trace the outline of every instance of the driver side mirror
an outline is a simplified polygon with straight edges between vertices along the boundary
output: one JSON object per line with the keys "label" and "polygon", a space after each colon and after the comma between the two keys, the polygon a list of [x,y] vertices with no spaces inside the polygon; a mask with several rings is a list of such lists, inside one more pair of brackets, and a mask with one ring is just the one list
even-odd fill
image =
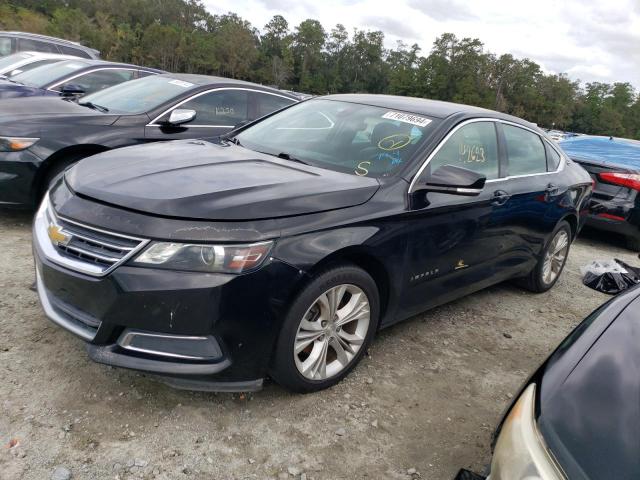
{"label": "driver side mirror", "polygon": [[86,93],[85,89],[81,85],[69,83],[70,84],[65,84],[61,89],[61,95],[64,96],[84,95]]}
{"label": "driver side mirror", "polygon": [[481,193],[487,180],[486,176],[464,168],[451,165],[444,165],[436,170],[429,176],[426,185],[421,190],[429,192],[449,193],[449,194],[465,196],[476,196]]}
{"label": "driver side mirror", "polygon": [[174,109],[171,113],[167,122],[167,124],[174,126],[180,125],[186,123],[195,119],[196,115],[196,111],[191,109]]}

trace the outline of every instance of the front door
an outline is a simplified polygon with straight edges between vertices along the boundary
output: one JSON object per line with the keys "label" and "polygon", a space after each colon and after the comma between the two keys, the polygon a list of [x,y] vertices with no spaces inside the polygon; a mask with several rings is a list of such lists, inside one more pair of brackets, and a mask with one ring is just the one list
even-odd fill
{"label": "front door", "polygon": [[[507,227],[500,216],[501,200],[495,198],[493,189],[488,185],[479,196],[471,197],[432,192],[426,193],[425,203],[407,214],[408,232],[408,254],[405,268],[406,280],[402,305],[404,315],[410,315],[479,289],[492,283],[496,275],[495,267],[504,251],[502,240],[503,230]],[[458,128],[437,151],[416,184],[426,183],[431,172],[444,165],[453,165],[469,169],[485,175],[489,181],[500,179],[500,151],[498,147],[496,124],[491,121],[474,121]],[[417,191],[412,195],[422,195]]]}

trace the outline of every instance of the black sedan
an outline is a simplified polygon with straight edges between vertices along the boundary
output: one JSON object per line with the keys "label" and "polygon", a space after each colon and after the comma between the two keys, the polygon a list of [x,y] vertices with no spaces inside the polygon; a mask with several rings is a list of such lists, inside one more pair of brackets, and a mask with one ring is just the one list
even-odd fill
{"label": "black sedan", "polygon": [[58,97],[62,95],[77,97],[99,91],[114,85],[131,80],[164,72],[156,69],[128,64],[86,59],[74,59],[46,65],[12,76],[11,79],[0,80],[0,99],[40,96],[51,96]]}
{"label": "black sedan", "polygon": [[561,146],[572,159],[582,165],[591,175],[595,185],[590,215],[587,220],[587,225],[598,229],[623,235],[626,239],[628,248],[634,251],[640,251],[640,141],[609,137],[578,136],[561,142]]}
{"label": "black sedan", "polygon": [[580,226],[592,187],[589,174],[562,154],[537,127],[517,118],[468,106],[408,98],[370,95],[338,95],[307,100],[250,125],[219,143],[192,140],[127,148],[87,158],[70,169],[45,198],[36,216],[33,241],[40,299],[48,318],[87,341],[89,354],[97,362],[161,374],[172,384],[187,388],[248,390],[259,388],[267,375],[294,391],[308,392],[332,386],[351,371],[362,357],[377,330],[435,306],[505,280],[516,279],[533,292],[545,292],[557,282]]}
{"label": "black sedan", "polygon": [[490,480],[513,480],[536,479],[554,480],[603,479],[629,480],[640,478],[640,313],[640,286],[615,298],[591,314],[564,340],[553,354],[531,378],[500,425],[491,468]]}
{"label": "black sedan", "polygon": [[210,76],[165,74],[151,76],[118,85],[82,98],[78,103],[50,97],[3,100],[0,111],[0,206],[34,206],[51,183],[64,169],[81,159],[100,152],[120,147],[155,141],[218,136],[231,130],[237,125],[257,118],[296,102],[296,96],[250,83]]}

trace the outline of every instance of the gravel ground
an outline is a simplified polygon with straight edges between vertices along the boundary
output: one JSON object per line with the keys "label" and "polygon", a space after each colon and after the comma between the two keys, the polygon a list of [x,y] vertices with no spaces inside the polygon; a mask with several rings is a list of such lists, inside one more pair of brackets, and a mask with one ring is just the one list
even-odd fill
{"label": "gravel ground", "polygon": [[328,391],[303,396],[291,394],[272,384],[252,396],[177,391],[136,373],[97,365],[87,359],[82,342],[47,321],[30,286],[33,281],[29,214],[0,211],[0,399],[0,479],[255,479],[278,478],[301,479],[451,479],[461,466],[481,471],[490,459],[489,442],[494,425],[524,379],[583,317],[608,298],[581,285],[579,268],[594,258],[620,258],[637,265],[640,261],[617,240],[609,244],[605,235],[586,234],[574,246],[565,272],[553,291],[535,296],[506,283],[412,318],[379,334],[363,363],[343,382]]}

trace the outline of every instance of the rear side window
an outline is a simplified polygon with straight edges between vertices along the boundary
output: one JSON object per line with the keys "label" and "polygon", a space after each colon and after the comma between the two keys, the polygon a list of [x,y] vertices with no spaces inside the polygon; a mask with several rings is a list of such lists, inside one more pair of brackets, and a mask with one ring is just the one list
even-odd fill
{"label": "rear side window", "polygon": [[81,49],[76,48],[63,45],[58,46],[62,54],[77,56],[78,57],[89,59],[92,58],[88,53]]}
{"label": "rear side window", "polygon": [[547,153],[547,169],[552,172],[557,170],[560,164],[561,158],[560,156],[554,148],[547,144],[545,144],[546,149]]}
{"label": "rear side window", "polygon": [[18,51],[35,51],[51,53],[59,53],[56,45],[46,42],[30,39],[19,38],[18,41]]}
{"label": "rear side window", "polygon": [[547,164],[545,148],[541,138],[536,134],[522,128],[504,124],[502,127],[504,132],[507,150],[508,166],[507,172],[508,176],[515,176],[542,173],[547,172]]}
{"label": "rear side window", "polygon": [[257,106],[256,113],[256,118],[259,118],[273,112],[291,104],[294,103],[294,100],[274,95],[265,94],[261,93],[255,93]]}
{"label": "rear side window", "polygon": [[6,56],[11,54],[12,52],[12,39],[8,37],[0,37],[0,57]]}
{"label": "rear side window", "polygon": [[488,179],[496,179],[499,175],[499,162],[496,132],[494,122],[474,122],[462,127],[453,134],[440,149],[430,162],[431,173],[444,165],[450,165],[465,168],[483,175]]}
{"label": "rear side window", "polygon": [[[134,78],[134,70],[110,69],[105,70],[99,70],[91,72],[70,80],[64,83],[80,85],[87,94],[99,91],[120,83],[128,81]],[[61,90],[64,84],[57,86],[55,90]]]}
{"label": "rear side window", "polygon": [[248,92],[241,90],[226,90],[213,92],[201,95],[184,103],[178,108],[185,109],[191,109],[196,111],[196,118],[189,123],[197,125],[217,126],[232,127],[248,119]]}

